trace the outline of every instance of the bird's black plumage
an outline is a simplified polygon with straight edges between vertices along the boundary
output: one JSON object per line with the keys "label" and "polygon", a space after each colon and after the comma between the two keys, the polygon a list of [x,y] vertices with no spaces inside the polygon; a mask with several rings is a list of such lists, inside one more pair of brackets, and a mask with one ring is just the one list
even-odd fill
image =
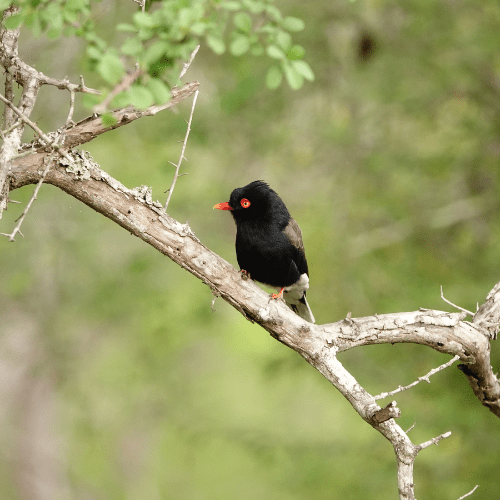
{"label": "bird's black plumage", "polygon": [[245,186],[232,191],[229,202],[215,205],[216,208],[230,210],[237,226],[236,245],[237,260],[241,270],[249,274],[252,279],[283,290],[285,300],[292,309],[306,320],[314,323],[314,318],[306,301],[305,293],[309,286],[308,267],[300,228],[277,193],[262,181],[255,181]]}

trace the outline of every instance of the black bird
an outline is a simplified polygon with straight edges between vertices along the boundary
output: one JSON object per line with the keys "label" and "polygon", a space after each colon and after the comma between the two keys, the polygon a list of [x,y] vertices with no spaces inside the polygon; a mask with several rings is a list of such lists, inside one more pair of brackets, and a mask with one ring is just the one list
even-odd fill
{"label": "black bird", "polygon": [[290,308],[305,320],[314,323],[315,319],[306,300],[306,291],[309,287],[308,267],[300,227],[290,214],[284,203],[275,191],[270,188],[265,182],[258,180],[243,187],[234,189],[228,202],[218,203],[213,207],[222,210],[230,210],[237,226],[236,245],[236,253],[241,272],[248,275],[255,280],[278,289],[279,294],[272,294],[272,298],[284,297],[285,301]]}

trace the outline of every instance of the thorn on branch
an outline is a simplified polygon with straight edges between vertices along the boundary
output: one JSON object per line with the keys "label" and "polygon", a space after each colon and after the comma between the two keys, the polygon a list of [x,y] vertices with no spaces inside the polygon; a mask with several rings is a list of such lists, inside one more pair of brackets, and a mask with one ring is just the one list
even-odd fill
{"label": "thorn on branch", "polygon": [[466,313],[472,317],[474,316],[474,313],[473,313],[469,311],[468,310],[456,305],[445,298],[443,294],[443,288],[441,284],[440,288],[441,292],[441,298],[447,303],[453,307]]}

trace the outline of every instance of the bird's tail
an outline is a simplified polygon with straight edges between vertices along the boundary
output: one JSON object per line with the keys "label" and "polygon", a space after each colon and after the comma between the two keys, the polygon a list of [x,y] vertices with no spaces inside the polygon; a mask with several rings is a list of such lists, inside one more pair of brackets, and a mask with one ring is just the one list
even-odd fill
{"label": "bird's tail", "polygon": [[287,293],[284,293],[284,297],[287,304],[294,312],[307,321],[311,323],[315,323],[315,319],[313,314],[307,302],[305,293],[302,298],[298,300],[292,297],[289,297]]}

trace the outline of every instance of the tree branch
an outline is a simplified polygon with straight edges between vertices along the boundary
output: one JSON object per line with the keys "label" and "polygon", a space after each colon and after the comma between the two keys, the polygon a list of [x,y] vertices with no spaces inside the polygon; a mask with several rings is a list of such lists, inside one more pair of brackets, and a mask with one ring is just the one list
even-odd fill
{"label": "tree branch", "polygon": [[171,186],[168,191],[167,199],[164,206],[164,210],[166,211],[172,195],[179,173],[180,166],[184,157],[187,142],[191,128],[192,119],[194,112],[199,91],[200,90],[195,91],[190,116],[187,124],[187,128],[181,151],[180,157],[178,162],[175,166],[175,171],[173,179]]}
{"label": "tree branch", "polygon": [[[243,280],[239,271],[203,245],[196,237],[187,224],[183,225],[164,213],[162,205],[153,202],[137,190],[130,190],[104,172],[86,155],[71,153],[74,164],[66,167],[60,164],[48,171],[45,182],[55,185],[112,220],[168,257],[209,286],[215,295],[220,296],[250,320],[258,323],[275,338],[297,352],[326,377],[349,401],[358,414],[392,443],[398,460],[398,482],[401,499],[414,499],[413,486],[413,464],[420,447],[413,444],[406,434],[394,420],[396,410],[393,404],[387,419],[381,418],[381,409],[374,399],[342,365],[336,357],[337,353],[357,346],[378,343],[413,342],[427,345],[441,352],[459,356],[476,378],[478,388],[491,399],[480,398],[482,403],[500,418],[500,388],[489,364],[489,338],[482,327],[463,321],[465,313],[447,313],[440,311],[426,310],[353,319],[349,318],[331,324],[313,325],[305,321],[280,302],[270,301],[268,295],[251,280]],[[38,182],[41,175],[41,161],[47,152],[22,157],[16,160],[11,186],[13,190],[26,184]],[[490,387],[483,386],[486,381],[492,382]]]}

